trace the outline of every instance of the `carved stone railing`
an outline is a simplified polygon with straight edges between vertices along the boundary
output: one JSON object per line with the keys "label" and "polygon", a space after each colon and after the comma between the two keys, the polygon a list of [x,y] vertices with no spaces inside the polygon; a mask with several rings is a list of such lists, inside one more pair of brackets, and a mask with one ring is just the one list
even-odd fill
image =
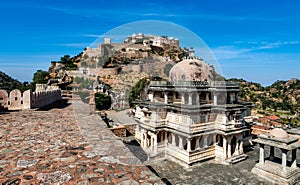
{"label": "carved stone railing", "polygon": [[187,162],[192,163],[203,160],[210,158],[213,158],[215,155],[215,146],[210,146],[208,147],[207,147],[203,150],[199,150],[191,151],[189,154],[189,161]]}
{"label": "carved stone railing", "polygon": [[239,83],[237,82],[219,81],[214,81],[210,82],[204,81],[151,81],[150,83],[150,87],[162,87],[175,86],[180,87],[178,86],[196,87],[239,87]]}
{"label": "carved stone railing", "polygon": [[186,162],[184,163],[190,164],[199,161],[215,157],[215,146],[211,146],[204,148],[206,149],[201,149],[190,151],[189,152],[183,149],[181,149],[176,146],[169,144],[167,148],[167,153],[172,156],[180,160]]}

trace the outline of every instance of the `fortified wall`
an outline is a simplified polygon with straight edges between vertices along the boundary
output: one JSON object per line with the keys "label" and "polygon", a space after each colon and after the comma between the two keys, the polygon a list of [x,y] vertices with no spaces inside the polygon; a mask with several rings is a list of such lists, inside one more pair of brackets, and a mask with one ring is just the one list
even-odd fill
{"label": "fortified wall", "polygon": [[61,90],[57,89],[46,90],[42,90],[33,92],[30,90],[24,91],[26,92],[21,93],[21,91],[17,89],[16,89],[8,93],[8,92],[4,90],[0,90],[0,107],[10,110],[21,110],[26,109],[39,108],[50,104],[61,99],[62,98],[61,94]]}

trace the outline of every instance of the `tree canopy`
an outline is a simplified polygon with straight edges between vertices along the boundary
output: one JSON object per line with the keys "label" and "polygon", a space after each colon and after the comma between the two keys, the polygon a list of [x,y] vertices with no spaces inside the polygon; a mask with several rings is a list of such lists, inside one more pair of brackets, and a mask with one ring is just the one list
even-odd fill
{"label": "tree canopy", "polygon": [[35,88],[36,84],[47,84],[49,76],[49,73],[46,71],[41,70],[37,70],[34,74],[33,76],[32,87],[33,91]]}
{"label": "tree canopy", "polygon": [[129,93],[129,98],[128,96],[130,106],[132,107],[133,106],[133,102],[141,97],[141,94],[147,83],[147,79],[145,78],[140,79],[130,90]]}

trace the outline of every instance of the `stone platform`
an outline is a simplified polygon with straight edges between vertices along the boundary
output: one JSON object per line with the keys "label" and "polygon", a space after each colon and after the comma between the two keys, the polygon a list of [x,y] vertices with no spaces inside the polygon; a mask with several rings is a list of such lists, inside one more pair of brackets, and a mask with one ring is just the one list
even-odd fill
{"label": "stone platform", "polygon": [[256,164],[254,168],[252,169],[252,173],[253,173],[261,177],[266,179],[271,182],[275,184],[289,185],[293,185],[294,184],[299,183],[300,179],[300,169],[298,168],[285,167],[285,169],[282,168],[281,165],[270,161],[265,161],[265,163],[263,164]]}
{"label": "stone platform", "polygon": [[79,185],[98,184],[163,184],[161,180],[148,168],[139,161],[121,141],[116,138],[99,118],[95,115],[90,115],[88,106],[79,101],[73,101],[73,105],[68,102],[61,101],[54,106],[39,110],[32,110],[9,112],[0,115],[0,184],[6,185],[11,184],[15,185],[20,184],[26,185],[35,184],[75,184]]}

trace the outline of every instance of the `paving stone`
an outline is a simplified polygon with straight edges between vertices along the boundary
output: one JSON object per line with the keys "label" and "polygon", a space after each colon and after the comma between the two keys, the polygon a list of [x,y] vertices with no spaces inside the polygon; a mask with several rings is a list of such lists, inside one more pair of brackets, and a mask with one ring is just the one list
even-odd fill
{"label": "paving stone", "polygon": [[[133,183],[141,181],[147,182],[148,176],[142,176],[140,172],[145,171],[153,173],[136,158],[128,148],[107,128],[105,123],[96,115],[90,115],[88,105],[84,104],[80,101],[75,101],[71,105],[60,108],[52,108],[48,110],[34,110],[9,112],[0,116],[0,184],[24,184],[22,185],[38,184],[117,184],[122,182]],[[158,178],[157,182],[161,182]]]}
{"label": "paving stone", "polygon": [[84,181],[77,183],[77,185],[89,185],[91,184],[87,181]]}
{"label": "paving stone", "polygon": [[40,180],[40,183],[51,184],[56,183],[61,184],[69,181],[73,178],[72,177],[70,174],[59,171],[52,173],[43,173],[37,174],[37,179]]}
{"label": "paving stone", "polygon": [[124,181],[117,184],[118,185],[136,185],[140,184],[136,181],[132,180],[126,180],[128,181]]}
{"label": "paving stone", "polygon": [[32,166],[39,162],[39,160],[18,160],[17,163],[17,167],[20,168],[27,168]]}
{"label": "paving stone", "polygon": [[16,171],[14,172],[13,172],[6,176],[8,177],[8,178],[16,176],[19,176],[25,173],[22,171]]}

